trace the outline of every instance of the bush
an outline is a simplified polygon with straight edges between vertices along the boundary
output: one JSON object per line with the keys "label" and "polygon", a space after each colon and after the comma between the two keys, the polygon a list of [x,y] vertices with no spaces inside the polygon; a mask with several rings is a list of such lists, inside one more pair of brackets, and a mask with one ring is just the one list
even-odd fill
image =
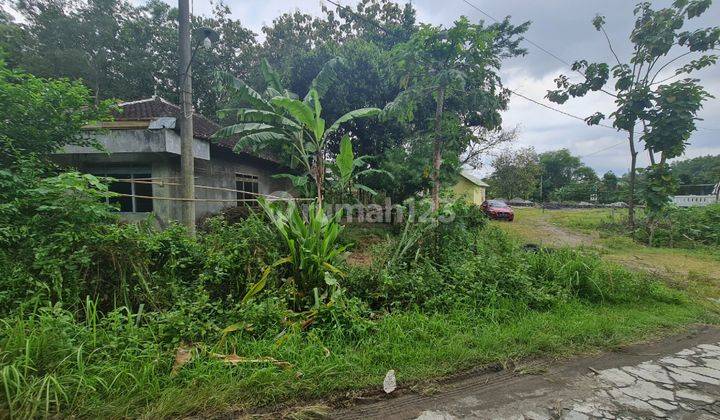
{"label": "bush", "polygon": [[105,201],[108,194],[106,186],[94,176],[70,172],[53,176],[37,177],[38,170],[30,161],[27,165],[20,165],[14,170],[0,170],[0,262],[4,262],[0,275],[0,287],[4,291],[0,296],[0,308],[7,309],[27,304],[34,305],[42,299],[67,300],[69,304],[78,304],[77,296],[83,294],[81,281],[88,267],[93,264],[93,249],[91,244],[102,236],[100,230],[107,224],[113,222],[114,217]]}
{"label": "bush", "polygon": [[[431,244],[419,245],[421,252],[397,265],[354,268],[350,271],[347,281],[349,293],[371,304],[372,308],[392,311],[412,308],[445,312],[461,307],[484,311],[505,306],[508,302],[537,310],[543,310],[577,299],[593,304],[631,302],[652,299],[676,301],[677,297],[666,292],[666,288],[644,276],[605,262],[596,256],[568,249],[558,250],[541,249],[536,252],[529,252],[510,240],[502,231],[493,227],[487,227],[475,234],[467,235],[465,230],[449,228],[446,232],[456,232],[445,239],[449,241],[435,253],[430,252]],[[379,252],[387,254],[385,247],[378,247]]]}
{"label": "bush", "polygon": [[264,267],[278,258],[282,245],[261,216],[251,215],[241,223],[229,225],[221,219],[209,220],[207,229],[194,238],[189,237],[181,226],[173,225],[163,231],[156,231],[149,223],[131,224],[117,224],[112,208],[104,203],[108,188],[94,176],[71,172],[43,178],[36,177],[28,171],[22,170],[17,172],[0,171],[0,193],[3,203],[0,207],[0,307],[2,312],[35,307],[47,301],[62,302],[67,308],[76,310],[82,307],[86,296],[91,296],[105,312],[119,306],[137,309],[141,303],[151,310],[167,309],[192,290],[201,287],[209,293],[212,299],[233,299],[245,295],[249,285],[256,281]]}
{"label": "bush", "polygon": [[669,209],[662,214],[651,219],[647,218],[643,228],[638,230],[636,239],[651,246],[660,246],[694,248],[703,246],[720,247],[720,203],[702,207],[678,208]]}

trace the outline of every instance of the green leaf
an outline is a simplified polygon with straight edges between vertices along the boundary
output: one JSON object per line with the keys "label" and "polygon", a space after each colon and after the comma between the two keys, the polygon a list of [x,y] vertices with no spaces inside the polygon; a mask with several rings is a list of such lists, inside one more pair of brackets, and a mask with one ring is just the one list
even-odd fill
{"label": "green leaf", "polygon": [[311,89],[309,93],[308,94],[312,100],[311,103],[314,109],[315,115],[316,120],[321,118],[320,117],[322,112],[322,107],[320,101],[320,99],[318,93],[315,89]]}
{"label": "green leaf", "polygon": [[227,138],[236,135],[244,136],[255,133],[271,131],[278,132],[279,130],[275,127],[271,125],[260,123],[241,123],[222,128],[212,135],[212,139],[218,139]]}
{"label": "green leaf", "polygon": [[336,120],[330,128],[325,132],[325,136],[335,131],[339,128],[341,124],[350,121],[354,119],[364,118],[368,118],[376,116],[380,114],[381,110],[378,108],[363,108],[354,110],[347,113]]}
{"label": "green leaf", "polygon": [[237,142],[234,147],[235,152],[246,152],[245,148],[257,149],[261,149],[263,148],[273,141],[285,140],[288,138],[285,134],[268,131],[258,132],[246,135],[240,138]]}
{"label": "green leaf", "polygon": [[338,156],[336,158],[336,164],[340,173],[340,180],[342,185],[347,185],[351,178],[354,167],[354,157],[351,142],[349,137],[347,134],[342,137],[340,144],[340,148]]}
{"label": "green leaf", "polygon": [[314,89],[317,93],[319,98],[323,98],[332,86],[338,79],[338,75],[337,71],[339,66],[345,64],[345,60],[342,58],[333,58],[324,64],[321,70],[311,83],[311,88],[304,100],[306,102],[310,102],[310,92]]}
{"label": "green leaf", "polygon": [[356,185],[355,183],[355,187],[361,190],[365,191],[374,196],[375,195],[377,195],[377,191],[374,190],[366,185],[357,183]]}
{"label": "green leaf", "polygon": [[262,276],[260,280],[252,285],[240,303],[245,304],[261,291],[263,290],[267,282],[267,279],[272,270],[281,265],[286,264],[291,262],[290,257],[285,257],[278,260],[270,266],[265,269]]}
{"label": "green leaf", "polygon": [[299,175],[301,176],[284,173],[280,174],[276,174],[271,177],[277,179],[289,179],[292,183],[294,187],[300,188],[306,186],[308,183],[308,177],[305,175]]}
{"label": "green leaf", "polygon": [[254,109],[237,109],[236,114],[238,122],[247,122],[264,123],[274,125],[284,126],[286,128],[293,130],[301,130],[301,127],[295,122],[288,118],[274,112]]}
{"label": "green leaf", "polygon": [[259,93],[254,90],[241,80],[236,78],[230,74],[222,71],[219,75],[223,84],[236,94],[235,100],[241,103],[250,105],[255,108],[265,110],[272,111],[272,106],[266,101],[262,97]]}
{"label": "green leaf", "polygon": [[279,74],[271,67],[266,58],[261,61],[261,72],[264,78],[266,83],[277,92],[283,92],[283,87],[281,83]]}
{"label": "green leaf", "polygon": [[284,97],[276,97],[271,100],[271,103],[286,110],[292,117],[302,124],[309,128],[315,128],[315,116],[313,110],[305,103],[301,101]]}

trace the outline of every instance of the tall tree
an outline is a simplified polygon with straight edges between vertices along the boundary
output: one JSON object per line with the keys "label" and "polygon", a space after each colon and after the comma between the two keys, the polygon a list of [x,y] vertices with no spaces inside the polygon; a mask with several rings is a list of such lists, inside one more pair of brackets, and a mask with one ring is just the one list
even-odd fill
{"label": "tall tree", "polygon": [[397,116],[402,120],[413,120],[415,110],[429,98],[434,100],[432,171],[432,201],[434,210],[439,209],[439,195],[441,187],[440,173],[445,142],[443,138],[443,125],[447,103],[463,124],[493,129],[499,127],[501,119],[498,111],[507,107],[508,93],[503,90],[498,73],[503,58],[524,54],[525,50],[519,48],[520,35],[527,30],[529,22],[518,26],[511,25],[508,18],[501,23],[485,26],[483,22],[472,24],[463,16],[447,29],[425,24],[405,43],[396,48],[401,85],[405,90],[384,109],[387,114]]}
{"label": "tall tree", "polygon": [[494,158],[492,162],[493,172],[488,180],[493,196],[504,197],[510,199],[518,197],[527,199],[533,194],[539,183],[539,178],[542,172],[542,168],[539,162],[538,156],[533,147],[516,150],[507,150],[500,153]]}
{"label": "tall tree", "polygon": [[715,184],[720,182],[720,154],[713,156],[704,156],[680,161],[676,161],[671,164],[673,174],[678,178],[681,184]]}
{"label": "tall tree", "polygon": [[[616,108],[609,116],[616,128],[627,133],[631,160],[629,179],[629,223],[632,230],[635,226],[635,192],[637,157],[636,142],[638,133],[648,152],[651,164],[646,173],[650,190],[646,196],[651,206],[663,206],[671,186],[671,178],[667,170],[666,160],[681,154],[691,133],[695,130],[695,117],[707,95],[695,79],[664,83],[683,74],[688,74],[716,63],[717,55],[704,53],[714,50],[720,38],[720,27],[708,27],[691,31],[683,30],[686,21],[702,15],[711,5],[711,0],[675,0],[670,7],[654,10],[649,2],[638,3],[634,11],[636,18],[630,37],[633,52],[629,58],[624,60],[617,55],[606,30],[604,16],[596,16],[592,22],[595,28],[603,34],[615,59],[611,74],[615,78],[614,93],[604,90],[610,78],[610,65],[606,63],[589,63],[585,60],[576,61],[571,69],[583,75],[583,81],[572,84],[567,76],[561,75],[555,80],[557,89],[548,91],[547,98],[556,103],[564,103],[571,97],[580,97],[592,92],[602,91],[615,97]],[[672,71],[669,66],[699,52],[698,57]],[[599,112],[587,118],[587,124],[599,124],[606,116]],[[671,52],[676,49],[684,51],[672,59],[666,59]]]}
{"label": "tall tree", "polygon": [[539,155],[539,162],[542,168],[543,181],[542,184],[542,197],[548,197],[552,192],[561,188],[571,183],[576,177],[576,172],[584,166],[578,157],[572,155],[568,149],[560,149],[560,150],[544,152]]}
{"label": "tall tree", "polygon": [[[22,46],[7,50],[9,63],[43,77],[64,77],[81,80],[95,92],[96,100],[115,98],[126,100],[145,98],[155,94],[177,101],[177,59],[177,9],[159,0],[151,0],[142,6],[135,6],[126,0],[17,0],[14,5],[22,18],[22,23],[5,22],[0,28],[0,33],[11,30],[19,30],[22,37]],[[195,105],[199,112],[213,117],[222,99],[219,91],[212,89],[215,71],[230,72],[240,77],[247,76],[248,70],[257,63],[255,34],[230,17],[231,13],[227,6],[220,4],[215,6],[210,17],[193,16],[192,28],[209,27],[220,33],[220,41],[209,50],[199,48],[194,56]]]}
{"label": "tall tree", "polygon": [[0,58],[0,115],[13,124],[0,124],[0,165],[4,168],[12,166],[19,161],[30,158],[48,164],[48,155],[67,145],[92,145],[92,139],[81,130],[84,125],[109,118],[109,104],[104,102],[94,107],[91,93],[83,84],[76,82],[40,78],[19,70],[11,69]]}

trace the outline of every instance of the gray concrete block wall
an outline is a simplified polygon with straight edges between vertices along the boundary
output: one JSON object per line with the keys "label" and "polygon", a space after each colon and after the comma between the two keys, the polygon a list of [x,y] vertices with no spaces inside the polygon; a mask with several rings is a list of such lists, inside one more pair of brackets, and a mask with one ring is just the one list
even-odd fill
{"label": "gray concrete block wall", "polygon": [[[99,134],[99,140],[113,151],[100,152],[94,149],[73,147],[55,155],[54,160],[64,166],[90,173],[104,173],[108,171],[135,171],[149,172],[156,183],[152,185],[153,195],[158,198],[153,201],[153,212],[160,226],[166,226],[173,221],[180,221],[182,217],[182,202],[168,199],[181,197],[181,186],[168,184],[181,184],[180,157],[176,152],[167,150],[167,144],[174,144],[177,134],[169,130],[154,131],[148,130],[112,130]],[[265,195],[280,191],[292,192],[292,184],[286,179],[273,179],[273,175],[288,171],[278,164],[246,154],[236,154],[229,149],[209,144],[203,140],[205,144],[195,162],[196,199],[215,199],[228,201],[196,202],[196,217],[200,218],[236,206],[237,192],[202,188],[202,186],[235,190],[236,174],[246,174],[258,176],[258,192]],[[120,217],[132,221],[143,219],[142,214],[124,213]]]}

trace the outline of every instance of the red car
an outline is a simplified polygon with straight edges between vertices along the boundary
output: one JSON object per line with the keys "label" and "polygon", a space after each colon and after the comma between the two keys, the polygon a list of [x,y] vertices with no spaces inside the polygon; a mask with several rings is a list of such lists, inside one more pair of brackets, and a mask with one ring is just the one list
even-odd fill
{"label": "red car", "polygon": [[512,222],[514,219],[514,213],[512,209],[503,201],[499,200],[490,200],[483,202],[481,206],[483,210],[490,219],[506,220]]}

